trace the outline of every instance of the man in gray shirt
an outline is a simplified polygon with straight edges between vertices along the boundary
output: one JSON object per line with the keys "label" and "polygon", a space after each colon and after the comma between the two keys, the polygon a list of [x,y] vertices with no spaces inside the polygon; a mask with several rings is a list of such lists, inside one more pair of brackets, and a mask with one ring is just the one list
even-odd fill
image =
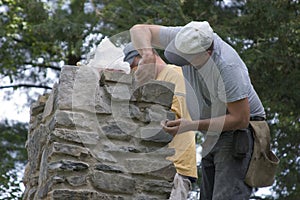
{"label": "man in gray shirt", "polygon": [[202,168],[202,176],[200,192],[201,200],[245,200],[249,199],[252,189],[244,181],[245,175],[247,171],[253,148],[253,139],[252,134],[249,128],[249,120],[264,120],[265,116],[265,112],[261,102],[252,85],[249,76],[247,68],[242,60],[234,49],[220,38],[216,33],[214,33],[208,22],[197,22],[193,21],[182,27],[167,27],[155,25],[148,25],[142,24],[133,26],[130,31],[132,41],[142,57],[139,70],[135,72],[136,81],[145,82],[153,76],[153,67],[155,60],[152,50],[152,46],[159,48],[164,49],[165,56],[169,62],[183,67],[182,68],[186,83],[187,102],[192,121],[184,119],[173,120],[162,124],[164,130],[170,134],[174,135],[190,130],[198,130],[205,134],[205,140],[201,147],[203,147],[201,164]]}

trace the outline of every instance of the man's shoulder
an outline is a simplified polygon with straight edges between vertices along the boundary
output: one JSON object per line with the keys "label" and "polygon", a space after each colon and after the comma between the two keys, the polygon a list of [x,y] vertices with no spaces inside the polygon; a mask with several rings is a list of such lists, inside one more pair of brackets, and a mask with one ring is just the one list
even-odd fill
{"label": "man's shoulder", "polygon": [[179,67],[175,65],[169,65],[169,64],[165,66],[164,70],[161,71],[158,75],[157,79],[166,81],[171,82],[175,84],[183,84],[184,80],[182,71],[181,67]]}
{"label": "man's shoulder", "polygon": [[180,82],[184,80],[183,70],[182,72],[182,67],[181,67],[174,65],[169,65],[165,68],[167,69],[167,73],[170,78],[173,77],[171,78],[175,80],[173,81]]}
{"label": "man's shoulder", "polygon": [[173,71],[173,73],[178,73],[182,75],[182,68],[178,66],[172,64],[168,64],[166,67],[169,71]]}

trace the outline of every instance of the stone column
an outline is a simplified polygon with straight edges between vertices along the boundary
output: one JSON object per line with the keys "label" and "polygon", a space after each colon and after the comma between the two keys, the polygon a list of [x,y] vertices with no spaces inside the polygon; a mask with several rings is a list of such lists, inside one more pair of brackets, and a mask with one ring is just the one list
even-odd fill
{"label": "stone column", "polygon": [[169,155],[173,155],[174,151],[168,147],[168,143],[172,138],[161,129],[160,121],[166,119],[174,119],[175,115],[170,110],[173,96],[174,84],[158,81],[152,81],[139,88],[135,88],[132,75],[119,72],[103,71],[99,72],[90,67],[63,66],[60,76],[59,83],[55,84],[51,93],[39,97],[38,101],[31,106],[31,117],[28,138],[26,145],[29,159],[25,171],[24,179],[25,187],[24,199],[98,199],[148,199],[155,200],[168,199],[171,189],[171,182],[176,171],[172,163],[166,159]]}

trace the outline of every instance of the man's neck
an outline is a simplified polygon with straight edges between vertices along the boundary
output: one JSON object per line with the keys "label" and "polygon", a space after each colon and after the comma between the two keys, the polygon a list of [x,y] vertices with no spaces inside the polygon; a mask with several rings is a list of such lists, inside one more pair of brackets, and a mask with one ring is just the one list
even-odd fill
{"label": "man's neck", "polygon": [[196,69],[200,69],[201,68],[209,61],[211,54],[206,54],[199,59],[194,60],[194,62],[192,62],[193,66],[195,66]]}

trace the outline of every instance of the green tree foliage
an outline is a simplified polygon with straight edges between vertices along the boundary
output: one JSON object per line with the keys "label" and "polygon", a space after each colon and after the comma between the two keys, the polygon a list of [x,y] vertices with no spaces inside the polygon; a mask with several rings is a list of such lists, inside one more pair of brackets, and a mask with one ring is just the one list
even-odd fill
{"label": "green tree foliage", "polygon": [[[90,43],[86,40],[89,35],[94,33],[99,34],[100,32],[99,18],[96,16],[94,8],[88,1],[76,0],[68,1],[64,0],[50,1],[45,3],[38,0],[0,0],[1,11],[0,14],[1,38],[0,42],[1,46],[0,51],[0,71],[1,77],[10,77],[11,84],[0,88],[11,87],[17,88],[20,87],[38,87],[47,89],[51,88],[54,79],[49,79],[48,74],[51,71],[58,74],[63,64],[74,65],[86,55],[90,47],[86,48]],[[92,40],[89,42],[96,42]]]}
{"label": "green tree foliage", "polygon": [[0,155],[1,155],[0,160],[1,165],[0,170],[0,197],[7,199],[15,199],[19,197],[21,192],[20,185],[21,183],[17,174],[18,172],[16,169],[18,165],[24,166],[27,160],[27,153],[25,147],[25,143],[27,136],[27,125],[23,123],[17,122],[13,122],[15,123],[11,124],[6,121],[2,121],[4,122],[0,122]]}
{"label": "green tree foliage", "polygon": [[[226,4],[221,0],[165,0],[161,1],[127,0],[85,0],[54,0],[50,1],[28,0],[0,0],[0,47],[0,71],[1,77],[10,77],[11,85],[22,86],[33,86],[49,88],[55,80],[46,78],[50,68],[58,74],[62,65],[67,64],[73,65],[85,58],[88,52],[105,36],[111,37],[121,32],[129,30],[132,25],[139,23],[144,23],[166,25],[183,25],[192,20],[207,20],[218,34],[233,46],[240,54],[248,67],[252,81],[266,109],[272,133],[272,146],[281,160],[280,166],[274,187],[276,194],[276,199],[297,199],[300,195],[300,161],[299,157],[300,153],[299,121],[300,117],[299,82],[300,75],[299,71],[300,19],[299,0],[250,0],[233,0]],[[102,37],[90,37],[98,35],[103,33]],[[266,199],[274,199],[275,197],[268,197]]]}
{"label": "green tree foliage", "polygon": [[168,24],[179,25],[184,24],[185,17],[182,11],[180,1],[168,0],[161,1],[151,0],[147,1],[139,0],[130,0],[126,1],[122,0],[95,0],[94,3],[99,7],[98,14],[104,24],[102,31],[106,36],[112,36],[119,33],[123,31],[129,30],[132,25],[140,23],[155,24]]}
{"label": "green tree foliage", "polygon": [[300,86],[299,82],[300,78],[300,13],[300,8],[299,1],[281,0],[276,1],[268,0],[264,1],[252,0],[247,3],[244,8],[241,16],[236,21],[236,27],[239,27],[239,31],[235,37],[240,39],[244,44],[240,46],[244,46],[247,41],[247,49],[240,49],[242,55],[249,69],[252,80],[267,110],[267,114],[270,121],[273,142],[273,146],[281,160],[281,162],[276,184],[274,188],[279,195],[278,199],[297,199],[300,195],[300,136],[299,138],[300,128],[299,124],[300,116]]}

